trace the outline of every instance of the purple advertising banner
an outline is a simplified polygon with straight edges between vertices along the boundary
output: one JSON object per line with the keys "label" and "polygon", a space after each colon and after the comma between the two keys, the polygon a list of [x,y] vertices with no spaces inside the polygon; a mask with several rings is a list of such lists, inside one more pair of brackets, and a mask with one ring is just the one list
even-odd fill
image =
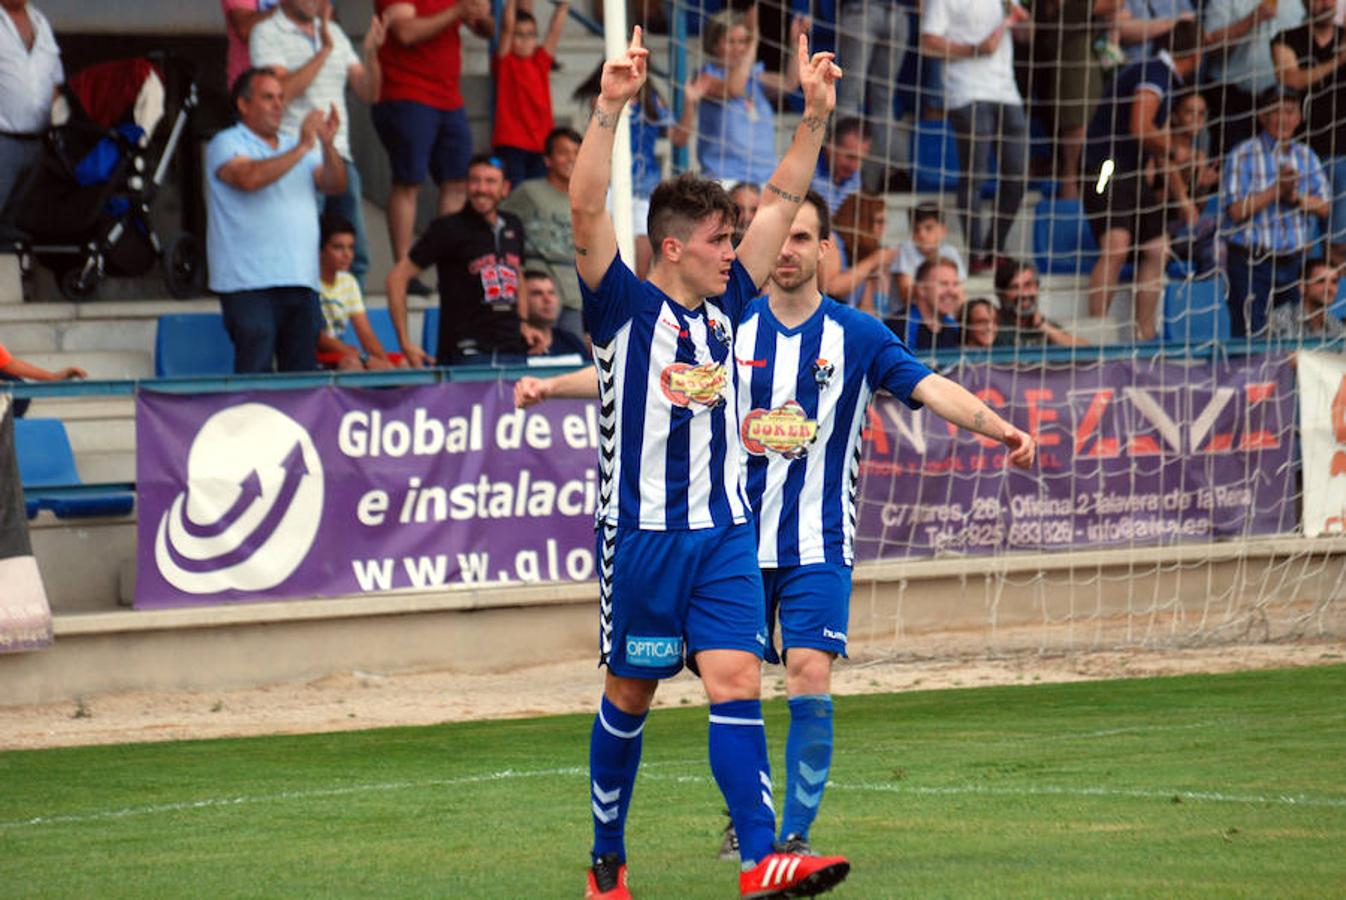
{"label": "purple advertising banner", "polygon": [[202,395],[140,392],[137,399],[138,573],[134,606],[144,608],[356,594],[396,589],[593,579],[593,517],[597,494],[597,418],[593,404],[558,400],[527,411],[514,411],[510,384],[490,382],[376,390],[340,388]]}
{"label": "purple advertising banner", "polygon": [[856,554],[858,560],[923,556],[945,551],[979,554],[1018,550],[1059,550],[1176,543],[1289,532],[1295,530],[1294,374],[1288,358],[1267,356],[1227,363],[1133,360],[1053,368],[961,367],[950,376],[1039,441],[1039,460],[1031,473],[1005,469],[1006,449],[964,431],[957,432],[926,410],[914,411],[887,397],[871,408],[862,461]]}

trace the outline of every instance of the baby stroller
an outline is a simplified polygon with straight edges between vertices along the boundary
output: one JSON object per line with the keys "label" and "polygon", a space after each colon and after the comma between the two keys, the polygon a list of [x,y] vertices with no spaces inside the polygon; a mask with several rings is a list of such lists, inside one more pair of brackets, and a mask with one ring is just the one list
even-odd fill
{"label": "baby stroller", "polygon": [[54,127],[46,135],[42,159],[20,202],[17,224],[28,237],[21,250],[56,274],[61,292],[69,300],[88,300],[106,275],[142,276],[162,260],[166,285],[171,296],[182,299],[199,295],[204,285],[203,243],[183,232],[163,247],[151,224],[150,211],[198,102],[197,86],[181,61],[165,56],[148,59],[121,60],[94,65],[69,78],[53,108]]}

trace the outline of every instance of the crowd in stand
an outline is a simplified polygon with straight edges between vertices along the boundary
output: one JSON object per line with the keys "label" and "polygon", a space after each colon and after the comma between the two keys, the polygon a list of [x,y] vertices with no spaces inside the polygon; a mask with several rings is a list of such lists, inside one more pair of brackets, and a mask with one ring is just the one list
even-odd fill
{"label": "crowd in stand", "polygon": [[[1177,260],[1187,277],[1224,277],[1232,336],[1331,337],[1342,331],[1324,291],[1346,259],[1346,47],[1335,0],[1077,0],[1045,0],[1027,9],[1012,0],[923,0],[918,14],[897,0],[842,0],[838,13],[842,81],[838,113],[813,183],[834,217],[835,240],[819,271],[825,292],[878,317],[916,348],[1082,343],[1038,308],[1039,274],[1008,254],[1008,238],[1030,183],[1066,202],[1079,200],[1100,250],[1086,287],[1090,316],[1105,316],[1130,267],[1136,340],[1153,339],[1166,270]],[[346,35],[327,0],[221,0],[228,43],[228,76],[237,124],[215,135],[207,151],[209,287],[218,294],[240,371],[512,362],[583,346],[567,192],[580,136],[554,117],[551,78],[568,3],[556,3],[544,32],[526,0],[507,0],[497,21],[488,0],[376,0],[358,46]],[[649,194],[664,172],[657,145],[692,146],[698,170],[732,187],[742,233],[775,161],[779,109],[799,83],[791,51],[812,22],[783,15],[777,3],[716,11],[700,24],[701,65],[680,88],[681,114],[651,82],[631,104],[636,268],[645,271],[652,251],[643,229]],[[64,77],[51,26],[24,0],[0,0],[0,203],[34,161],[51,93]],[[887,190],[902,186],[894,111],[901,69],[918,60],[916,116],[946,118],[961,160],[954,204],[910,203],[907,239],[894,247],[887,239]],[[397,347],[382,347],[362,302],[370,256],[361,202],[363,183],[350,146],[346,89],[366,103],[393,176],[386,207],[395,265],[385,285]],[[474,149],[461,84],[463,30],[498,43],[492,61],[495,101],[490,152]],[[407,296],[429,294],[419,274],[437,267],[441,315],[433,354],[407,328]],[[439,219],[415,236],[416,197],[427,177],[436,185]],[[1047,172],[1028,152],[1035,120],[1054,138]],[[966,299],[968,278],[992,275],[996,293]],[[779,22],[780,35],[764,40],[758,19]],[[596,96],[596,72],[576,98]],[[948,237],[956,221],[966,257]]]}

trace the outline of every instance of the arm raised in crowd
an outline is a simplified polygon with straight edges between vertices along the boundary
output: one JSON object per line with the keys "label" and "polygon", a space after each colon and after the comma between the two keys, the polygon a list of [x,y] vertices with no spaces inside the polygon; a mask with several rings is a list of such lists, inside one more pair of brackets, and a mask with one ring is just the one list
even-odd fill
{"label": "arm raised in crowd", "polygon": [[569,186],[569,192],[576,263],[580,278],[591,288],[597,288],[617,252],[615,229],[606,205],[617,124],[630,99],[638,94],[645,81],[648,50],[643,47],[641,27],[636,26],[628,49],[621,56],[605,62],[602,71],[600,92],[578,154]]}
{"label": "arm raised in crowd", "polygon": [[777,256],[816,170],[818,156],[826,135],[828,119],[836,103],[836,82],[842,75],[841,69],[833,63],[834,53],[820,52],[810,56],[806,34],[799,34],[797,54],[800,82],[805,98],[805,108],[790,148],[763,189],[761,205],[738,248],[739,260],[758,286],[764,284],[774,267]]}
{"label": "arm raised in crowd", "polygon": [[378,101],[381,90],[382,73],[378,53],[386,38],[386,30],[381,18],[376,15],[371,17],[371,21],[362,43],[362,61],[351,65],[348,69],[348,81],[353,92],[364,102],[371,105]]}
{"label": "arm raised in crowd", "polygon": [[569,0],[561,0],[555,6],[549,23],[548,30],[543,42],[543,48],[548,55],[554,59],[556,55],[563,30],[568,16],[570,5]]}
{"label": "arm raised in crowd", "polygon": [[310,111],[309,116],[317,119],[316,134],[322,149],[322,163],[314,172],[315,184],[320,191],[327,195],[338,195],[344,193],[348,184],[348,175],[345,162],[336,149],[334,142],[340,126],[340,120],[336,109],[333,105],[325,117],[317,110]]}

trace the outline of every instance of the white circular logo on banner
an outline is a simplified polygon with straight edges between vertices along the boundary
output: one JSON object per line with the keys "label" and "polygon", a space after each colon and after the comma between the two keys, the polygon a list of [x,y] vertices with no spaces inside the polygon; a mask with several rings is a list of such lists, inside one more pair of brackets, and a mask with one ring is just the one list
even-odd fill
{"label": "white circular logo on banner", "polygon": [[229,590],[258,591],[273,588],[294,573],[311,548],[320,523],[323,500],[323,473],[321,461],[308,431],[290,417],[263,403],[246,403],[217,412],[202,425],[191,445],[187,460],[188,490],[178,494],[158,525],[154,555],[161,576],[177,589],[195,595]]}

